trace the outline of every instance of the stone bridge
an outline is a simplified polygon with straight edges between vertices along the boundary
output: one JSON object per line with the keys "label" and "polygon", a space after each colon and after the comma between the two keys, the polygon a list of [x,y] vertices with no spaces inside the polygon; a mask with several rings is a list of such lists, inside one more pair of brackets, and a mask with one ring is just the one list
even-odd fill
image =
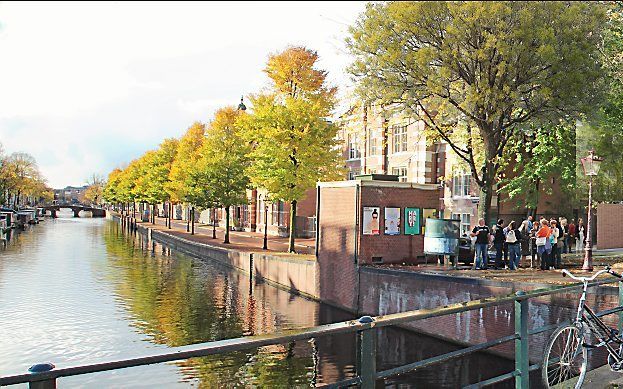
{"label": "stone bridge", "polygon": [[60,211],[63,208],[72,210],[74,214],[74,217],[79,217],[79,211],[91,211],[93,217],[105,217],[107,212],[103,209],[98,208],[94,208],[90,206],[79,204],[59,204],[57,205],[53,205],[45,206],[41,207],[47,212],[49,211],[52,217],[56,218],[57,217],[56,213]]}

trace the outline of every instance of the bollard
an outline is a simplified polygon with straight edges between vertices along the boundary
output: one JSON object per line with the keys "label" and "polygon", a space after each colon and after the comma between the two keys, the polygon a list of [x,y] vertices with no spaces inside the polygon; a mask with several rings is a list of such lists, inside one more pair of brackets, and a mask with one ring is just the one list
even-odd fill
{"label": "bollard", "polygon": [[[56,378],[50,378],[48,379],[33,381],[31,381],[29,385],[29,389],[56,389]],[[44,373],[52,370],[56,367],[51,363],[44,363],[40,364],[36,364],[30,367],[28,370],[31,374],[35,374]]]}
{"label": "bollard", "polygon": [[[515,381],[515,389],[529,389],[529,355],[528,346],[529,342],[528,329],[528,319],[529,303],[527,299],[522,299],[520,300],[515,300],[514,305],[515,334],[519,337],[515,341],[515,370],[517,374]],[[520,297],[526,294],[524,291],[517,291],[516,296]]]}
{"label": "bollard", "polygon": [[[376,328],[371,328],[356,332],[358,344],[357,351],[357,373],[361,381],[360,387],[363,389],[370,389],[375,387],[376,379]],[[357,320],[361,323],[370,323],[375,322],[373,318],[369,316],[364,316]]]}

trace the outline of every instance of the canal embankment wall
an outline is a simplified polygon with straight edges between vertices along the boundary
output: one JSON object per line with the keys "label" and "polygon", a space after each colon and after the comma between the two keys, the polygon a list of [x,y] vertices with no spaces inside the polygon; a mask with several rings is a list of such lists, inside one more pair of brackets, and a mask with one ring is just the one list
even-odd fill
{"label": "canal embankment wall", "polygon": [[271,254],[243,251],[219,247],[197,242],[138,224],[137,228],[139,232],[144,234],[155,241],[162,243],[178,251],[200,258],[209,258],[225,265],[236,269],[275,286],[289,291],[295,294],[319,301],[318,274],[316,261],[292,255]]}
{"label": "canal embankment wall", "polygon": [[[201,258],[209,258],[293,293],[332,305],[358,315],[366,314],[376,316],[421,309],[432,309],[452,304],[495,296],[503,296],[520,291],[529,291],[553,286],[542,283],[505,281],[450,275],[442,273],[422,272],[374,266],[341,266],[337,252],[331,271],[321,271],[322,263],[285,254],[270,254],[229,249],[196,242],[138,224],[138,231],[147,236],[176,250]],[[404,327],[447,341],[459,344],[472,345],[514,334],[514,308],[511,302],[492,307],[417,321]],[[574,316],[580,292],[571,292],[536,298],[529,301],[529,328],[533,329],[569,320]],[[586,303],[596,311],[611,309],[618,305],[618,288],[603,286],[591,289]],[[530,357],[536,362],[542,357],[543,348],[552,331],[531,335]],[[490,350],[511,359],[514,354],[514,342],[508,342]],[[611,325],[616,326],[616,316],[610,316],[605,320]]]}

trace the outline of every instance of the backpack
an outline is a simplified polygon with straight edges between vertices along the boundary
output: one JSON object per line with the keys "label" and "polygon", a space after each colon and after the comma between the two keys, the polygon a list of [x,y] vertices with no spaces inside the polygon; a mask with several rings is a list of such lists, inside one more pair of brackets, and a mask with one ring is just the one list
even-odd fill
{"label": "backpack", "polygon": [[509,230],[506,236],[506,242],[509,243],[516,243],[517,241],[516,235],[514,230]]}

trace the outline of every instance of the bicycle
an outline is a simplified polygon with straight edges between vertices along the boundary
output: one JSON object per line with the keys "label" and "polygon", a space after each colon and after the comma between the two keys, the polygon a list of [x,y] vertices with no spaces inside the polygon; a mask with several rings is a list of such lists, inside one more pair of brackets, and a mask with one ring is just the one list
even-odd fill
{"label": "bicycle", "polygon": [[[585,304],[588,284],[602,274],[607,273],[623,279],[623,275],[616,273],[608,267],[604,270],[599,271],[591,277],[578,277],[566,270],[562,270],[563,275],[583,283],[583,288],[579,303],[576,317],[573,323],[561,326],[553,333],[545,349],[542,368],[542,379],[546,388],[581,388],[586,375],[589,349],[605,346],[608,352],[608,363],[613,371],[623,371],[623,338],[616,329],[609,327]],[[595,345],[589,343],[592,337],[598,341]],[[573,385],[573,380],[577,377],[577,381]]]}

